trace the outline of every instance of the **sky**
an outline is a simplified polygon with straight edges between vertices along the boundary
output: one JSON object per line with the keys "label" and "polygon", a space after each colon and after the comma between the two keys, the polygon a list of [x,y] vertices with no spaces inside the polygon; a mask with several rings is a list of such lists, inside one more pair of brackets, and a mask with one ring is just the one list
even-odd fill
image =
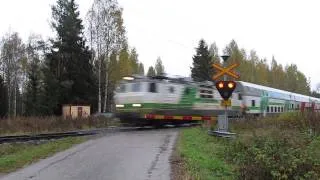
{"label": "sky", "polygon": [[[215,42],[219,48],[220,56],[225,46],[233,39],[237,42],[239,47],[248,51],[255,50],[260,58],[267,58],[270,64],[272,56],[280,63],[284,65],[293,63],[297,65],[299,70],[303,72],[307,78],[311,78],[311,83],[313,90],[320,81],[320,62],[317,53],[320,47],[320,13],[319,9],[320,1],[314,0],[267,0],[263,1],[251,0],[158,0],[118,0],[120,5],[123,9],[123,16],[130,47],[135,47],[139,55],[139,60],[144,63],[146,72],[150,65],[154,65],[157,57],[161,57],[167,73],[173,75],[189,76],[192,59],[199,41],[202,37],[209,45]],[[51,17],[50,5],[54,4],[56,0],[0,0],[0,37],[10,30],[17,31],[25,41],[31,33],[41,34],[45,38],[55,36],[49,24]],[[80,16],[84,18],[93,0],[75,0],[79,4]]]}

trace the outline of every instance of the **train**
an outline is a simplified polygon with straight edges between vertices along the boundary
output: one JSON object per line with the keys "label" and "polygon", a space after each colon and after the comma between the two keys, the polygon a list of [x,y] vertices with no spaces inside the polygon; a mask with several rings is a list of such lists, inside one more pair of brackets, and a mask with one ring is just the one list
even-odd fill
{"label": "train", "polygon": [[236,88],[230,98],[231,106],[226,107],[221,104],[222,99],[214,83],[210,81],[202,82],[194,82],[191,78],[176,76],[170,77],[165,75],[149,77],[145,76],[133,75],[135,76],[124,77],[117,87],[115,92],[116,116],[124,124],[132,124],[141,126],[150,125],[179,124],[189,122],[196,122],[208,120],[214,120],[219,115],[224,113],[225,107],[228,111],[228,115],[233,117],[254,116],[264,116],[281,114],[285,112],[302,111],[320,111],[320,99],[304,95],[260,85],[241,81],[236,81]]}

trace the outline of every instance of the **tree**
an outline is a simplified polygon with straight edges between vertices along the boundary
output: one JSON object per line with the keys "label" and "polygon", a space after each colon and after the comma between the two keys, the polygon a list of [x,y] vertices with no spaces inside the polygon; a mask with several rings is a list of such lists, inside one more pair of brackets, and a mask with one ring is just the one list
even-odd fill
{"label": "tree", "polygon": [[218,52],[218,48],[215,42],[211,44],[209,50],[209,56],[211,57],[211,61],[214,63],[216,63],[220,64],[219,54]]}
{"label": "tree", "polygon": [[320,93],[319,93],[316,91],[312,91],[311,96],[318,98],[320,98]]}
{"label": "tree", "polygon": [[266,59],[262,59],[258,61],[256,65],[256,74],[252,76],[256,76],[255,83],[256,83],[267,86],[270,84],[268,82],[269,78],[268,78],[270,71],[269,73],[269,68],[267,64],[267,60]]}
{"label": "tree", "polygon": [[151,66],[150,66],[147,73],[147,76],[151,77],[156,75],[155,69]]}
{"label": "tree", "polygon": [[191,67],[191,77],[196,81],[212,81],[211,79],[213,75],[214,72],[212,66],[212,58],[210,57],[208,47],[204,40],[203,39],[199,41],[199,45],[197,49],[196,50],[196,55],[193,56],[193,67]]}
{"label": "tree", "polygon": [[138,70],[138,74],[140,75],[144,75],[145,74],[144,71],[144,67],[143,63],[139,63]]}
{"label": "tree", "polygon": [[[98,103],[98,112],[101,112],[102,103],[101,100],[101,76],[104,76],[105,81],[104,96],[105,94],[103,112],[106,112],[107,103],[108,87],[109,78],[108,75],[108,71],[109,67],[106,67],[109,63],[110,56],[113,51],[119,51],[122,45],[127,44],[126,39],[125,33],[125,29],[123,25],[122,13],[122,9],[120,9],[116,0],[95,0],[88,14],[89,18],[92,22],[89,27],[90,32],[90,38],[93,39],[92,44],[93,49],[95,49],[97,59],[95,60],[99,61],[98,66]],[[102,62],[106,66],[104,74],[102,72]]]}
{"label": "tree", "polygon": [[[251,50],[247,57],[247,53],[244,49],[240,49],[238,45],[235,40],[232,40],[225,48],[223,51],[225,55],[229,55],[228,61],[226,63],[227,67],[235,63],[241,64],[235,71],[240,72],[240,80],[268,86],[275,88],[308,95],[310,94],[310,82],[302,72],[298,70],[297,66],[293,64],[288,66],[284,69],[282,65],[277,63],[277,62],[273,56],[270,69],[266,58],[260,59],[255,50]],[[194,80],[199,81],[211,80],[210,72],[212,72],[212,69],[210,69],[212,63],[219,63],[218,48],[214,42],[208,50],[204,40],[201,40],[197,49],[197,54],[193,58],[193,66],[191,69],[191,74]],[[211,58],[211,62],[209,63],[207,53]],[[320,84],[319,86],[319,92],[320,90]]]}
{"label": "tree", "polygon": [[19,83],[21,78],[21,62],[25,57],[25,48],[23,43],[21,39],[18,34],[18,33],[15,32],[11,34],[10,31],[2,40],[1,54],[3,73],[4,71],[4,77],[6,84],[7,90],[8,96],[7,94],[8,100],[8,112],[9,118],[11,115],[16,116],[17,114],[17,95],[16,87],[19,87]]}
{"label": "tree", "polygon": [[119,69],[120,77],[122,77],[132,75],[133,71],[132,65],[132,61],[130,61],[129,56],[130,56],[128,51],[127,47],[123,47],[125,48],[121,49],[119,57]]}
{"label": "tree", "polygon": [[239,66],[236,71],[240,72],[240,79],[243,81],[253,82],[252,74],[254,73],[255,65],[256,64],[252,63],[256,61],[248,61],[246,57],[247,57],[246,52],[244,49],[240,49],[238,45],[235,40],[232,40],[225,48],[223,51],[224,53],[224,55],[229,55],[230,57],[228,58],[227,65],[228,66],[232,64],[237,63],[239,64]]}
{"label": "tree", "polygon": [[[85,43],[83,36],[83,28],[82,21],[79,17],[78,7],[73,0],[58,0],[56,5],[52,6],[52,26],[57,34],[56,40],[52,40],[51,51],[46,55],[45,72],[45,86],[46,94],[50,97],[46,97],[46,101],[53,104],[47,106],[53,107],[56,114],[61,114],[61,105],[67,103],[88,104],[92,104],[94,100],[95,86],[95,81],[92,70],[92,64],[90,63],[91,53]],[[49,111],[49,113],[53,111]]]}
{"label": "tree", "polygon": [[320,92],[320,84],[319,82],[316,86],[316,90],[319,94]]}
{"label": "tree", "polygon": [[165,73],[165,71],[164,67],[162,63],[162,61],[160,57],[158,57],[156,61],[155,68],[154,67],[156,74],[157,75],[161,75]]}
{"label": "tree", "polygon": [[228,62],[229,64],[238,63],[241,65],[241,64],[245,59],[246,61],[246,54],[244,49],[240,49],[238,46],[238,45],[235,40],[232,40],[226,47],[223,52],[224,52],[225,55],[229,55],[230,56],[228,60]]}
{"label": "tree", "polygon": [[137,71],[139,71],[138,67],[139,69],[138,55],[135,48],[133,48],[130,53],[129,59],[130,59],[132,70],[132,74],[138,74],[139,72]]}
{"label": "tree", "polygon": [[7,103],[8,99],[7,98],[7,94],[6,90],[7,90],[3,79],[1,75],[0,76],[0,118],[2,118],[6,116],[7,114]]}
{"label": "tree", "polygon": [[40,99],[41,95],[41,78],[40,59],[40,55],[39,51],[42,47],[43,43],[44,43],[41,38],[34,36],[29,37],[29,42],[27,46],[28,67],[27,68],[27,79],[25,97],[25,114],[31,116],[39,115],[42,113],[41,108],[41,103]]}

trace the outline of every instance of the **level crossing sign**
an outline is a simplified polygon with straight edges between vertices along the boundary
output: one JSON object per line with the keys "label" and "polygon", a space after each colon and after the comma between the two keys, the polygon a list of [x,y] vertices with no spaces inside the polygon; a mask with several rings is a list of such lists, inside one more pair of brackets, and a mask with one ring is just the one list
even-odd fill
{"label": "level crossing sign", "polygon": [[213,64],[213,67],[221,71],[212,77],[213,79],[214,80],[215,80],[224,75],[228,75],[237,79],[241,77],[235,72],[231,70],[239,66],[239,65],[240,64],[236,63],[228,67],[223,67],[217,64]]}

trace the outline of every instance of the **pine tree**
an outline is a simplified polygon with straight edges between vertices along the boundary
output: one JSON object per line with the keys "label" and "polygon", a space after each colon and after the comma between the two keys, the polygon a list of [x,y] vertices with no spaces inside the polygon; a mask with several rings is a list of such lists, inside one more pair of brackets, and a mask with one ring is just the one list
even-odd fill
{"label": "pine tree", "polygon": [[147,76],[151,77],[156,75],[155,69],[151,66],[150,66],[147,73]]}
{"label": "pine tree", "polygon": [[196,50],[196,55],[193,56],[193,66],[191,69],[191,77],[196,81],[211,81],[213,75],[212,60],[209,54],[208,46],[207,45],[203,39],[201,40],[200,40],[198,48]]}
{"label": "pine tree", "polygon": [[318,98],[320,98],[320,93],[317,93],[317,91],[312,91],[311,96]]}
{"label": "pine tree", "polygon": [[138,55],[135,48],[134,47],[131,51],[129,58],[131,63],[132,73],[134,74],[138,74],[139,72],[139,68],[138,70],[139,66],[138,59]]}
{"label": "pine tree", "polygon": [[140,75],[144,75],[145,74],[144,71],[144,67],[143,63],[139,63],[138,70],[138,74]]}
{"label": "pine tree", "polygon": [[161,74],[165,73],[165,71],[164,67],[162,63],[162,61],[160,57],[158,57],[156,61],[155,68],[154,67],[156,75],[163,75]]}
{"label": "pine tree", "polygon": [[[56,5],[52,7],[52,16],[53,18],[52,25],[57,34],[56,40],[52,42],[51,52],[47,54],[45,70],[49,70],[43,74],[45,74],[45,88],[47,95],[56,95],[47,97],[46,100],[51,103],[50,108],[54,108],[54,112],[57,114],[61,114],[61,105],[70,103],[93,104],[95,100],[94,96],[97,88],[95,86],[95,81],[92,70],[92,66],[90,62],[91,54],[87,46],[85,46],[85,41],[83,37],[83,28],[82,21],[79,16],[78,8],[74,0],[58,0]],[[49,110],[48,112],[53,112]]]}
{"label": "pine tree", "polygon": [[26,115],[32,115],[30,116],[40,115],[41,112],[40,107],[40,82],[40,72],[39,59],[35,57],[36,58],[33,58],[30,64],[28,72],[28,79],[27,84],[25,98],[26,96],[25,108],[26,106]]}
{"label": "pine tree", "polygon": [[123,47],[125,48],[121,49],[119,57],[119,69],[120,77],[122,77],[132,75],[133,71],[131,70],[133,69],[132,66],[132,62],[130,60],[129,55],[130,57],[127,47]]}

